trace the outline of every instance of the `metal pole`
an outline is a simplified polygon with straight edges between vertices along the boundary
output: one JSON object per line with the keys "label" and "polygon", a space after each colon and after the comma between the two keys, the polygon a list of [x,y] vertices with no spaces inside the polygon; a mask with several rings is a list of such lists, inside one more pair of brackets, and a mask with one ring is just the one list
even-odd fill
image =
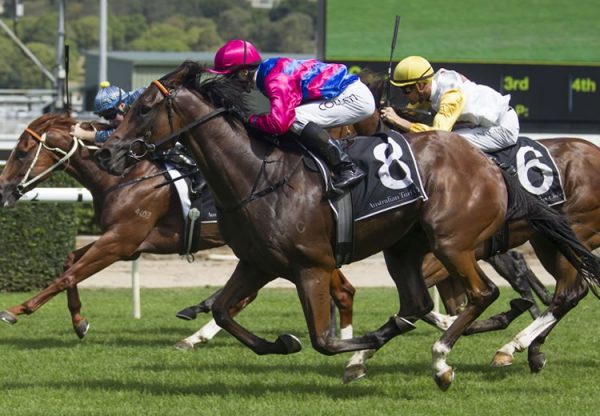
{"label": "metal pole", "polygon": [[44,66],[39,60],[20,40],[0,18],[0,29],[3,29],[11,39],[23,52],[41,71],[52,83],[54,85],[56,84],[56,80],[53,74],[48,70]]}
{"label": "metal pole", "polygon": [[326,55],[326,0],[318,0],[317,16],[316,39],[317,59],[323,62],[326,58],[325,53]]}
{"label": "metal pole", "polygon": [[66,74],[63,64],[64,60],[65,26],[65,4],[64,0],[58,1],[59,8],[57,42],[56,57],[56,69],[55,84],[56,94],[55,109],[64,109],[64,85]]}
{"label": "metal pole", "polygon": [[99,75],[98,86],[101,82],[108,81],[107,76],[107,0],[100,0],[100,17],[99,40]]}
{"label": "metal pole", "polygon": [[133,316],[136,320],[141,318],[140,286],[139,271],[139,260],[135,259],[132,264],[132,290]]}

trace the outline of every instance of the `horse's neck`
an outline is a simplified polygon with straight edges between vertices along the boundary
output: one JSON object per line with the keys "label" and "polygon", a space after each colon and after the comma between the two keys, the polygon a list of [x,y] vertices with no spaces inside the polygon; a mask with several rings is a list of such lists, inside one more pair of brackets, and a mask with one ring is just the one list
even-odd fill
{"label": "horse's neck", "polygon": [[120,182],[122,178],[110,174],[100,169],[93,159],[92,153],[87,149],[81,149],[69,160],[66,172],[92,193],[95,200],[107,190]]}
{"label": "horse's neck", "polygon": [[196,130],[196,134],[186,145],[195,156],[199,167],[213,192],[216,201],[219,206],[226,209],[237,205],[252,193],[255,182],[259,180],[258,190],[261,190],[261,183],[265,178],[260,176],[264,158],[272,145],[260,140],[252,139],[247,131],[241,127],[235,128],[224,121],[218,129],[211,129],[205,126]]}

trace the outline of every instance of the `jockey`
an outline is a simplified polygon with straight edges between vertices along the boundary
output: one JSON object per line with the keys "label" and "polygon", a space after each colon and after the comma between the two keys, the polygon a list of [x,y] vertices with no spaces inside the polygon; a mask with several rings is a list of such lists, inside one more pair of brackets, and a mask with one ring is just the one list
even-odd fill
{"label": "jockey", "polygon": [[410,56],[397,63],[390,84],[400,88],[407,97],[411,106],[427,105],[437,112],[431,126],[419,123],[413,123],[397,115],[391,107],[381,109],[382,120],[404,131],[415,132],[434,130],[454,131],[485,152],[493,152],[515,144],[519,134],[519,122],[516,112],[509,105],[510,95],[502,95],[488,86],[476,84],[457,72],[451,70],[441,69],[434,73],[432,66],[427,60],[419,56]]}
{"label": "jockey", "polygon": [[231,40],[218,50],[214,59],[214,67],[210,72],[238,78],[256,86],[270,101],[270,112],[266,114],[252,115],[247,119],[249,124],[272,135],[281,135],[290,130],[299,135],[308,149],[322,156],[334,175],[332,181],[333,187],[338,189],[350,187],[364,177],[364,172],[345,154],[324,129],[344,125],[353,124],[373,114],[375,107],[374,99],[369,89],[354,75],[350,74],[345,66],[340,64],[329,64],[314,60],[298,60],[282,57],[272,58],[262,61],[260,54],[252,43],[242,40]]}
{"label": "jockey", "polygon": [[70,135],[86,140],[94,140],[100,143],[105,142],[110,135],[121,122],[124,116],[134,102],[143,92],[146,88],[141,88],[130,92],[126,92],[117,86],[112,86],[107,82],[101,82],[101,88],[96,95],[94,101],[94,113],[108,121],[112,128],[108,130],[96,131],[89,131],[82,129],[78,123],[73,126]]}

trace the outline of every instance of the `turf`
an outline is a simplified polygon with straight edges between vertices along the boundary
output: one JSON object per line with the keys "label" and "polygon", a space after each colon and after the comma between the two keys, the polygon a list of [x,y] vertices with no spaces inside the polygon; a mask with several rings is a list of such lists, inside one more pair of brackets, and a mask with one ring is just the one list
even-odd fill
{"label": "turf", "polygon": [[423,55],[434,61],[465,62],[494,62],[600,64],[600,23],[600,6],[596,0],[583,0],[576,2],[565,0],[508,0],[500,2],[473,0],[450,1],[442,0],[401,1],[397,0],[365,1],[361,0],[327,0],[327,17],[326,58],[330,60],[389,60],[395,15],[401,15],[400,27],[394,56],[396,60],[409,55]]}
{"label": "turf", "polygon": [[[389,342],[370,362],[368,377],[349,386],[341,383],[342,368],[349,355],[322,356],[311,348],[297,296],[293,290],[267,289],[239,318],[239,322],[270,341],[283,332],[295,333],[303,341],[304,351],[290,356],[257,356],[227,334],[219,334],[210,344],[189,352],[174,351],[172,345],[209,319],[203,316],[193,323],[174,318],[175,311],[211,293],[211,288],[194,289],[142,290],[142,320],[131,319],[129,290],[81,289],[85,313],[92,325],[87,337],[81,342],[71,330],[64,296],[60,296],[29,317],[24,317],[14,326],[0,325],[0,348],[2,352],[0,414],[23,415],[328,415],[493,415],[524,414],[533,415],[596,414],[600,405],[597,384],[600,377],[598,349],[600,310],[597,299],[589,296],[558,326],[544,347],[548,360],[548,366],[538,375],[529,374],[525,353],[518,355],[512,367],[494,369],[488,365],[495,350],[531,321],[527,316],[521,317],[508,331],[461,338],[448,360],[456,369],[456,379],[447,393],[440,392],[431,378],[431,345],[441,334],[421,322],[415,331]],[[359,289],[356,297],[355,328],[358,334],[377,327],[397,310],[397,296],[393,288]],[[1,294],[0,301],[4,307],[23,301],[28,294]],[[490,313],[505,309],[510,292],[504,291]]]}

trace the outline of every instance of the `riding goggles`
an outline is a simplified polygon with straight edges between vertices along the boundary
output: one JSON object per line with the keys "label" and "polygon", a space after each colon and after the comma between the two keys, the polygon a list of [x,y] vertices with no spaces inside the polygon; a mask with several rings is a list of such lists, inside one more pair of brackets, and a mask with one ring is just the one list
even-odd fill
{"label": "riding goggles", "polygon": [[110,121],[115,119],[117,115],[125,115],[124,111],[121,110],[117,108],[112,108],[110,109],[100,113],[98,113],[99,116],[109,121]]}

